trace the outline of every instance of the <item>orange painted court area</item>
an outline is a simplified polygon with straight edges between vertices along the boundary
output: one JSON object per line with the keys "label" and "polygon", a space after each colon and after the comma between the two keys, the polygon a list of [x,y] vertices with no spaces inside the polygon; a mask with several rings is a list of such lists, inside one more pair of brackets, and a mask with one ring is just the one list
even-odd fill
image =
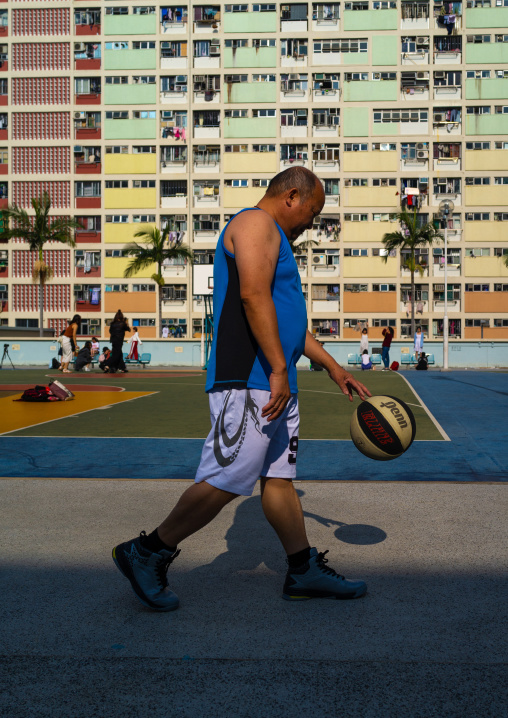
{"label": "orange painted court area", "polygon": [[121,387],[90,387],[86,388],[69,386],[72,392],[76,391],[74,400],[63,402],[26,402],[16,401],[22,394],[8,396],[0,398],[0,435],[90,411],[151,395],[155,392],[123,391]]}

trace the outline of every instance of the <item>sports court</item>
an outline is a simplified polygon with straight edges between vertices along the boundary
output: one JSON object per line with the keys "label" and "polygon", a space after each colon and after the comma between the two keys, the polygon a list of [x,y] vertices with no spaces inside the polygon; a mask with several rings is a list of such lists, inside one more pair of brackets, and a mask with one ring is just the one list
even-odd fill
{"label": "sports court", "polygon": [[292,718],[296,713],[335,718],[352,715],[364,718],[462,718],[467,715],[497,718],[506,713],[506,545],[507,421],[508,373],[478,371],[365,373],[361,377],[373,393],[398,396],[412,406],[417,423],[416,440],[408,452],[395,461],[373,462],[358,452],[347,436],[352,406],[323,373],[301,371],[299,379],[302,418],[298,486],[312,544],[329,551],[330,565],[347,576],[365,579],[370,589],[359,601],[309,601],[297,605],[280,599],[286,565],[277,538],[263,516],[259,490],[228,505],[207,528],[186,540],[167,578],[182,602],[178,611],[157,615],[141,606],[111,560],[111,546],[157,525],[192,479],[209,422],[203,372],[192,370],[164,371],[153,368],[124,375],[66,374],[62,381],[77,394],[73,402],[36,405],[11,402],[25,387],[49,382],[49,370],[3,371],[0,377],[1,530],[0,709],[12,718],[127,717],[162,715],[216,718]]}
{"label": "sports court", "polygon": [[[86,374],[63,375],[47,370],[3,371],[0,380],[0,444],[4,458],[3,476],[43,478],[73,478],[192,479],[199,460],[203,440],[210,427],[207,398],[204,392],[205,374],[198,370],[144,370],[110,376],[97,371]],[[508,373],[471,371],[418,373],[364,372],[360,376],[372,393],[399,397],[412,408],[417,424],[416,440],[409,452],[395,461],[374,462],[360,454],[349,440],[350,415],[359,401],[357,396],[351,404],[323,372],[299,371],[301,425],[298,464],[300,480],[364,481],[383,480],[416,481],[505,481],[508,477],[502,446],[506,439],[504,413],[508,391]],[[13,402],[25,387],[38,383],[47,384],[53,378],[63,379],[76,395],[75,401],[35,404]]]}

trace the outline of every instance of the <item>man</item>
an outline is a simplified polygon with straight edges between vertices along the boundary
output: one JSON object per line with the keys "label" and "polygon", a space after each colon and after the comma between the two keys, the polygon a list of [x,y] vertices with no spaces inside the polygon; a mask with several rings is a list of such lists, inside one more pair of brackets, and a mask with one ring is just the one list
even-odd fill
{"label": "man", "polygon": [[169,334],[169,330],[167,326],[165,325],[162,329],[162,337],[165,339],[167,339]]}
{"label": "man", "polygon": [[296,363],[302,354],[327,370],[331,378],[352,401],[354,389],[363,400],[370,392],[338,365],[307,329],[306,307],[297,266],[290,245],[307,229],[311,229],[324,204],[324,190],[315,174],[297,166],[275,176],[257,207],[243,210],[230,221],[219,237],[214,266],[214,334],[206,384],[213,426],[204,446],[194,485],[186,490],[168,517],[151,533],[118,545],[113,550],[113,558],[143,604],[159,611],[169,611],[178,607],[178,597],[169,589],[166,574],[169,566],[180,552],[177,547],[183,540],[209,523],[225,505],[240,495],[250,496],[260,476],[262,505],[266,517],[275,530],[287,554],[288,570],[282,596],[288,600],[302,600],[315,597],[354,598],[365,595],[365,582],[347,580],[326,565],[325,554],[311,548],[306,534],[301,503],[292,482],[295,476],[299,421],[297,396]]}

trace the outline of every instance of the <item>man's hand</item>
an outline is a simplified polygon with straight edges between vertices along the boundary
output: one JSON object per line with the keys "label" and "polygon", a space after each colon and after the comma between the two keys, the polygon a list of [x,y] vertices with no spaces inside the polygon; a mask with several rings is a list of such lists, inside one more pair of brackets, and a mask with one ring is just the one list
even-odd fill
{"label": "man's hand", "polygon": [[355,379],[352,374],[346,371],[337,365],[329,373],[330,378],[335,382],[346,396],[348,396],[350,401],[353,401],[353,391],[356,391],[362,401],[367,397],[371,397],[372,395],[366,387],[360,382]]}
{"label": "man's hand", "polygon": [[272,421],[280,417],[286,406],[291,396],[288,378],[288,374],[286,368],[283,371],[271,373],[269,378],[270,388],[270,397],[269,401],[262,409],[261,417],[267,417],[267,421]]}

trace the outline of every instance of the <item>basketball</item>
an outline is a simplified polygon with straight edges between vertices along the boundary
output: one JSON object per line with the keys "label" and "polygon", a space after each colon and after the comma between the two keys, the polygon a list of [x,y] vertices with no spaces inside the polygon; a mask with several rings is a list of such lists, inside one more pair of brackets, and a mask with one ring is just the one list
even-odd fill
{"label": "basketball", "polygon": [[389,396],[375,396],[362,402],[353,413],[350,426],[350,432],[353,442],[360,452],[372,459],[383,461],[392,460],[402,455],[410,446],[415,438],[416,426],[413,414],[407,405],[398,398]]}

